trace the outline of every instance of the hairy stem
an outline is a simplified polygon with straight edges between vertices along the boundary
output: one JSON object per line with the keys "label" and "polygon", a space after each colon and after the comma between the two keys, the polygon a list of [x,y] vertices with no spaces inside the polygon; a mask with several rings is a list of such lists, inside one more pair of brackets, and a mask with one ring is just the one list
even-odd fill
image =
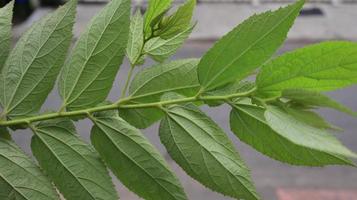
{"label": "hairy stem", "polygon": [[104,111],[120,109],[125,109],[148,108],[153,108],[158,107],[158,108],[169,105],[186,103],[200,101],[219,100],[226,101],[234,98],[243,97],[248,97],[255,91],[255,87],[252,90],[245,92],[228,95],[222,96],[202,96],[196,95],[192,97],[163,101],[148,103],[130,104],[130,98],[124,98],[115,103],[107,105],[99,106],[91,108],[74,111],[62,111],[54,113],[44,114],[37,116],[30,117],[21,119],[17,119],[6,121],[0,121],[0,126],[11,126],[23,124],[30,124],[34,122],[42,121],[56,118],[82,116],[87,116],[94,113]]}

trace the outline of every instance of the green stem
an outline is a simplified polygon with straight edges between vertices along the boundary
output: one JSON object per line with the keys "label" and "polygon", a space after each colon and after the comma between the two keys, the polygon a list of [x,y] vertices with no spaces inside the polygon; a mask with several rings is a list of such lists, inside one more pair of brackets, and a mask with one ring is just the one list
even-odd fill
{"label": "green stem", "polygon": [[109,105],[99,106],[91,108],[75,111],[63,111],[54,113],[44,114],[37,116],[20,119],[16,119],[7,121],[0,121],[0,126],[12,126],[22,124],[30,124],[34,122],[42,121],[52,119],[65,117],[84,116],[88,116],[94,113],[104,111],[120,109],[131,109],[144,108],[157,107],[161,108],[161,107],[175,104],[179,104],[198,101],[221,100],[226,101],[230,99],[241,97],[248,97],[255,91],[255,87],[251,90],[246,92],[233,94],[224,96],[200,96],[196,95],[192,97],[183,98],[179,99],[164,101],[150,103],[132,104],[127,104],[130,102],[130,98],[124,98],[117,102]]}
{"label": "green stem", "polygon": [[132,77],[133,71],[135,67],[134,65],[131,65],[128,73],[127,79],[125,85],[121,94],[121,97],[125,97],[126,93],[128,89],[128,87]]}

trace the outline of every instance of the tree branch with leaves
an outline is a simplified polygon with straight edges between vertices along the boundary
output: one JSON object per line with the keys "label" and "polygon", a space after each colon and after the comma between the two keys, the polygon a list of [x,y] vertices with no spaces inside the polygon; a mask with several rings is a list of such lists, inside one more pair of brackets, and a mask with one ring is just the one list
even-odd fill
{"label": "tree branch with leaves", "polygon": [[[304,4],[303,0],[279,9],[252,16],[224,36],[200,59],[167,60],[181,47],[196,25],[192,21],[196,0],[189,0],[171,12],[171,0],[151,0],[145,14],[137,12],[131,16],[130,0],[112,0],[92,19],[71,50],[72,30],[75,19],[77,0],[70,0],[66,4],[35,23],[20,39],[14,48],[10,50],[13,1],[0,10],[0,101],[2,109],[0,127],[0,199],[59,200],[59,192],[68,200],[104,199],[115,200],[119,198],[109,175],[108,168],[129,189],[144,199],[159,200],[181,200],[188,199],[181,184],[162,156],[140,131],[160,121],[159,135],[170,156],[186,173],[209,189],[233,198],[252,200],[261,199],[256,191],[247,166],[226,134],[211,118],[199,109],[200,105],[217,106],[225,104],[231,106],[230,123],[232,131],[239,139],[270,158],[293,165],[310,166],[343,165],[355,166],[352,160],[357,156],[329,132],[340,129],[321,118],[313,109],[323,107],[331,108],[355,116],[355,113],[322,93],[355,85],[357,81],[357,43],[345,41],[324,42],[312,45],[272,58],[285,40],[290,29]],[[120,97],[116,102],[108,102],[107,98],[125,56],[130,61],[130,71]],[[29,129],[33,133],[31,148],[39,167],[12,140],[10,135],[18,129]],[[44,113],[40,111],[45,100],[56,84],[58,75],[58,87],[63,104],[57,111]],[[92,120],[91,145],[84,142],[76,132],[74,123],[85,118]],[[133,72],[149,58],[158,63]],[[259,73],[254,82],[245,80],[255,72]]]}

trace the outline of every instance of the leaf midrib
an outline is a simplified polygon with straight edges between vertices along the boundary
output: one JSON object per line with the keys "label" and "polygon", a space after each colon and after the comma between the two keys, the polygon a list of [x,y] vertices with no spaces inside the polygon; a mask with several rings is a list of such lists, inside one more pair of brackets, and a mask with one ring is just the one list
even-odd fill
{"label": "leaf midrib", "polygon": [[[342,149],[343,153],[342,154],[340,153],[335,153],[327,149],[322,150],[320,149],[314,149],[311,147],[303,146],[306,148],[308,148],[317,151],[326,153],[331,155],[332,154],[337,154],[335,155],[337,156],[333,155],[334,157],[338,156],[345,157],[355,157],[353,152],[346,148],[332,135],[328,133],[325,133],[325,135],[329,138],[327,139],[332,139],[332,141],[326,141],[329,143],[327,143],[331,148],[331,146],[337,148],[340,152]],[[324,135],[318,135],[306,133],[304,134],[308,136],[311,138],[316,138],[316,141],[321,141],[321,137],[324,137]],[[279,131],[276,131],[272,128],[277,133],[293,143],[297,145],[302,146],[301,144],[298,144],[291,140],[291,139],[280,134]],[[279,119],[280,117],[279,112],[278,114],[275,112],[270,111],[270,114],[275,115],[275,118]],[[317,129],[319,128],[312,127],[312,128]],[[291,125],[295,126],[294,124]],[[348,156],[347,154],[348,152]]]}
{"label": "leaf midrib", "polygon": [[[175,115],[180,118],[184,118],[182,119],[189,121],[205,133],[214,141],[218,144],[224,149],[230,152],[233,156],[238,157],[237,154],[237,152],[235,152],[232,150],[226,147],[227,146],[223,144],[215,138],[204,129],[198,124],[195,122],[191,120],[185,116],[181,115],[177,113],[169,112],[174,115]],[[176,121],[176,123],[180,125],[183,129],[184,130],[188,133],[190,132],[182,125],[178,123],[178,120],[176,120],[172,117],[170,118],[175,121]],[[197,143],[201,144],[199,141],[190,134],[189,134]],[[238,165],[242,168],[244,168],[241,164],[235,161],[233,162]],[[210,152],[207,148],[206,150]],[[202,146],[204,145],[200,145]]]}
{"label": "leaf midrib", "polygon": [[[178,70],[176,69],[185,67],[189,68],[190,67],[191,71],[195,66],[189,66],[192,65],[191,62],[195,61],[195,59],[187,59],[189,60],[184,60],[184,64],[183,62],[182,65],[177,65],[181,62],[177,62],[171,63],[172,65],[176,64],[176,66],[175,66],[171,68],[166,70],[159,73],[157,73],[153,76],[149,78],[145,81],[141,83],[140,84],[132,93],[131,91],[131,96],[133,96],[137,93],[145,86],[152,81],[159,77],[171,72],[171,71]],[[145,73],[149,72],[150,69],[146,71],[142,71],[142,72],[134,81],[138,79],[143,77]],[[157,69],[162,66],[163,65],[158,65]],[[150,68],[153,69],[155,68]]]}
{"label": "leaf midrib", "polygon": [[[15,96],[15,94],[17,94],[18,89],[20,86],[26,73],[27,73],[30,67],[33,63],[42,49],[49,40],[49,39],[56,30],[60,23],[62,23],[64,19],[68,14],[71,9],[69,8],[68,7],[64,15],[63,13],[62,19],[58,21],[54,27],[51,32],[46,39],[40,46],[37,50],[33,57],[25,69],[26,69],[21,75],[20,80],[16,86],[14,90],[13,94],[8,102],[6,100],[7,106],[5,107],[9,107]],[[54,14],[53,14],[45,20],[47,21],[41,22],[40,22],[42,26],[47,24],[48,21],[53,17],[54,17]],[[28,37],[27,35],[26,42],[28,42]],[[32,30],[33,32],[34,30],[35,26]],[[42,34],[42,29],[41,31],[41,36]],[[22,58],[21,62],[23,60]],[[29,32],[28,34],[30,34]],[[53,65],[52,67],[54,67]],[[4,81],[5,83],[5,80]],[[5,97],[6,99],[6,96]]]}
{"label": "leaf midrib", "polygon": [[[89,57],[87,57],[85,61],[82,65],[81,69],[71,89],[68,94],[66,92],[67,78],[65,78],[64,83],[64,95],[68,95],[65,99],[63,104],[66,105],[68,105],[68,103],[66,103],[71,96],[79,80],[82,75],[85,68],[88,63],[94,52],[97,48],[99,44],[99,43],[103,38],[103,36],[104,34],[111,24],[112,20],[117,13],[118,10],[122,8],[123,4],[123,2],[122,1],[115,11],[110,17],[110,19],[105,26],[105,27],[101,33],[99,38],[96,42],[91,52]],[[94,23],[96,19],[95,19],[91,22],[90,27],[87,32],[82,36],[86,36],[90,34],[91,28],[93,28]],[[68,67],[72,67],[73,63],[72,59],[68,65]],[[117,20],[120,20],[121,16],[125,14],[125,12],[124,12],[119,15]],[[98,16],[101,14],[105,13],[103,12],[101,12]],[[85,43],[86,45],[88,41],[86,40],[85,39],[86,43]],[[67,72],[68,75],[69,71],[69,69]],[[64,77],[68,77],[67,75]],[[80,43],[76,44],[79,45],[79,44]]]}
{"label": "leaf midrib", "polygon": [[[130,20],[134,20],[133,26],[132,28],[130,23],[130,28],[129,28],[131,33],[129,37],[131,39],[130,48],[127,49],[131,50],[129,52],[130,56],[136,55],[135,54],[134,46],[137,44],[141,44],[142,47],[143,35],[143,30],[141,29],[143,25],[138,28],[137,27],[140,22],[140,25],[143,24],[143,20],[141,14],[139,13],[140,14],[135,14],[133,18]],[[142,36],[142,38],[135,40],[135,36],[138,35]],[[136,60],[138,56],[137,54],[134,59]],[[140,19],[137,19],[138,18]]]}
{"label": "leaf midrib", "polygon": [[[233,111],[233,116],[234,114],[237,118],[251,134],[252,136],[254,132],[240,115],[239,112],[242,112],[250,117],[250,118],[255,119],[259,121],[264,125],[268,126],[270,128],[266,123],[255,117],[251,114],[243,109],[238,109],[237,107],[237,111]],[[278,134],[276,134],[276,138],[275,141],[281,144],[287,153],[292,157],[297,160],[301,162],[304,162],[297,156],[293,154],[295,153],[291,153],[291,151],[285,144],[282,140],[287,140],[288,142],[292,142],[290,141]],[[268,154],[264,152],[268,152],[268,150],[264,150],[262,149],[257,151],[260,152],[265,155],[267,155]],[[276,160],[283,162],[286,162],[269,155],[268,156]],[[275,149],[274,151],[271,147],[270,150],[273,154],[276,154]],[[307,147],[306,150],[311,154],[312,154]],[[286,161],[288,163],[294,164],[294,162]],[[300,146],[295,144],[295,143],[291,143],[297,146],[302,147]],[[253,142],[249,145],[253,146],[253,143]],[[246,142],[243,140],[241,141],[243,141],[248,144],[248,142]],[[262,144],[260,141],[258,142],[261,144]],[[254,142],[255,145],[257,143],[255,142]],[[322,162],[317,161],[320,163]],[[273,130],[272,130],[272,131],[276,132]],[[258,138],[255,136],[254,136],[254,137]]]}
{"label": "leaf midrib", "polygon": [[[188,164],[188,166],[193,173],[194,171],[189,163],[190,163],[187,159],[185,155],[182,151],[182,150],[177,144],[176,140],[177,140],[175,136],[174,135],[174,134],[169,134],[171,135],[175,145],[179,151],[179,152]],[[170,119],[169,118],[168,116],[166,119],[165,119],[168,125],[168,126],[170,133],[174,132],[173,131]]]}
{"label": "leaf midrib", "polygon": [[[335,65],[328,68],[325,68],[321,70],[315,71],[311,73],[307,74],[305,73],[301,73],[301,69],[297,76],[292,77],[288,77],[281,79],[280,79],[269,84],[265,84],[262,86],[260,88],[265,91],[278,91],[281,89],[275,89],[270,87],[277,85],[280,85],[285,82],[293,80],[297,78],[309,76],[326,71],[343,66],[339,63],[337,66]],[[308,66],[315,62],[319,59],[331,54],[335,53],[335,51],[345,48],[344,46],[341,47],[333,49],[330,51],[315,58],[309,62],[308,63],[304,63],[304,66]],[[263,81],[258,81],[264,83],[266,79],[261,80]],[[329,86],[324,86],[327,87],[331,87]],[[293,55],[293,53],[290,54],[291,55]],[[268,77],[270,76],[266,76],[266,78]],[[289,54],[285,54],[288,55],[289,55]],[[349,62],[348,65],[350,64]],[[315,80],[317,79],[312,79]],[[260,85],[259,83],[258,86]]]}
{"label": "leaf midrib", "polygon": [[[11,159],[0,153],[0,156],[4,157],[7,160],[12,163],[13,163],[20,168],[33,177],[40,182],[43,183],[43,180],[39,179],[37,176],[33,175],[31,171],[30,171],[24,167],[11,160]],[[32,162],[30,160],[22,155],[21,156],[17,155],[15,156],[18,157],[19,157],[28,161],[28,162]],[[12,149],[15,151],[18,151],[15,153],[19,154],[18,153],[22,154],[22,152],[20,152],[16,149]],[[35,166],[37,166],[33,164],[34,163],[30,163],[32,164]],[[12,148],[14,148],[13,146]]]}
{"label": "leaf midrib", "polygon": [[[287,19],[298,9],[301,7],[297,7],[288,12],[283,19],[282,17],[281,20],[270,29],[268,29],[268,31],[260,37],[254,42],[237,57],[225,66],[215,75],[208,82],[204,84],[208,88],[210,84],[225,71],[235,62],[247,53],[254,46],[259,42],[269,35],[279,26]],[[215,62],[210,62],[212,63],[209,68],[210,70],[217,60],[213,61]],[[223,52],[223,50],[217,57],[217,58],[221,56]],[[205,81],[205,83],[207,79],[206,77]],[[240,33],[240,32],[241,31],[237,32]]]}
{"label": "leaf midrib", "polygon": [[[189,132],[185,127],[172,117],[170,115],[170,118],[178,124],[187,134],[188,135],[195,141],[196,141],[196,143],[200,145],[201,149],[204,149],[208,154],[214,158],[214,160],[222,166],[230,174],[236,179],[237,179],[240,184],[246,189],[246,191],[255,197],[256,197],[256,195],[250,191],[244,183],[239,179],[238,178],[239,176],[242,180],[243,179],[248,182],[250,182],[247,178],[241,175],[236,175],[228,169],[218,160],[217,159],[212,153],[212,152],[207,149],[205,145],[203,145],[194,137],[190,134],[188,134]],[[204,130],[198,125],[194,123],[197,127],[205,132],[207,132]],[[238,165],[239,167],[243,167],[240,164],[235,161],[234,163]],[[219,143],[224,149],[226,149],[226,147]],[[180,115],[176,115],[179,116],[180,118]],[[188,120],[187,117],[186,120]],[[183,117],[182,115],[181,117]],[[210,135],[209,133],[208,135]]]}
{"label": "leaf midrib", "polygon": [[[193,121],[186,117],[188,116],[183,115],[176,111],[172,110],[168,113],[175,115],[193,123],[195,125],[201,130],[206,133],[210,138],[219,144],[225,149],[232,153],[232,154],[236,154],[236,153],[233,149],[229,149],[232,148],[234,148],[233,145],[230,145],[228,149],[228,147],[225,146],[227,145],[222,143],[214,137],[215,136],[210,134],[198,124],[194,121]],[[189,112],[193,112],[200,115],[201,113],[197,111],[186,107],[181,105],[177,105],[176,108],[183,109],[188,109]],[[220,129],[220,127],[216,126],[215,125],[215,129]]]}
{"label": "leaf midrib", "polygon": [[[105,170],[99,168],[89,161],[85,156],[80,153],[75,149],[71,146],[67,144],[67,143],[63,141],[59,138],[56,137],[52,134],[42,129],[38,129],[39,132],[41,132],[46,135],[58,141],[66,146],[78,155],[88,164],[93,167],[96,171],[101,172],[102,175],[103,173],[103,176],[107,176],[106,171],[103,171]],[[99,186],[110,195],[111,191],[106,190],[105,188],[101,187],[101,185],[97,185]],[[74,133],[67,133],[70,134],[74,134],[70,137],[75,137],[75,139],[80,140]],[[89,151],[87,152],[91,152],[90,148],[84,144],[82,145]],[[60,128],[64,128],[62,127],[60,127],[56,126],[56,127]],[[66,128],[65,131],[68,131]],[[50,146],[47,147],[50,149]]]}
{"label": "leaf midrib", "polygon": [[[271,128],[270,128],[269,124],[265,121],[263,121],[257,118],[253,115],[237,106],[234,106],[235,108],[236,109],[242,112],[243,112],[249,116],[259,121],[267,126],[273,131],[276,133],[277,137],[278,138],[280,139],[280,137],[284,139],[301,148],[306,148],[311,154],[311,151],[314,151],[329,155],[332,157],[336,158],[336,159],[341,161],[345,163],[350,163],[345,160],[339,157],[339,156],[344,157],[343,155],[340,155],[328,152],[310,148],[311,147],[303,146],[300,144],[298,144],[286,137],[276,131]],[[247,105],[243,105],[245,106],[252,107],[248,105]],[[279,140],[279,141],[282,145],[283,143]],[[284,145],[283,145],[284,147],[286,146]],[[294,155],[292,154],[291,154],[292,156]],[[286,149],[288,149],[287,147]]]}
{"label": "leaf midrib", "polygon": [[[116,132],[117,132],[126,137],[135,143],[140,147],[141,147],[138,143],[131,138],[129,137],[125,134],[123,134],[118,130],[114,127],[109,124],[108,124],[100,119],[97,119],[97,120],[93,122],[98,125],[96,126],[101,129],[105,134],[104,134],[118,150],[119,150],[130,160],[137,166],[143,170],[151,179],[159,185],[160,185],[162,189],[163,189],[171,196],[175,199],[178,199],[169,191],[168,191],[166,187],[165,187],[155,178],[140,165],[134,160],[123,151],[121,149],[114,141],[113,138],[106,133],[105,129],[102,128],[98,123],[98,122],[107,127],[111,129]],[[166,166],[162,164],[162,162],[158,160],[157,159],[156,157],[152,156],[152,157],[170,173],[173,173],[169,170],[168,170]],[[149,152],[144,148],[142,148],[147,154],[151,155],[153,155]],[[176,187],[178,187],[177,185]]]}
{"label": "leaf midrib", "polygon": [[0,177],[14,190],[15,190],[15,192],[21,195],[24,199],[29,200],[31,199],[29,199],[23,194],[19,191],[17,190],[19,189],[12,184],[11,183],[10,181],[5,178],[3,174],[0,173]]}
{"label": "leaf midrib", "polygon": [[[52,154],[63,167],[68,172],[72,175],[72,176],[82,187],[93,199],[94,200],[96,199],[90,191],[83,185],[81,181],[78,180],[76,175],[72,172],[72,170],[67,167],[57,155],[57,153],[53,151],[49,144],[42,138],[41,134],[36,134],[36,135],[42,142]],[[43,132],[41,133],[51,136],[47,132],[42,130],[38,130],[38,132]]]}
{"label": "leaf midrib", "polygon": [[[21,104],[23,100],[27,98],[40,83],[46,78],[49,78],[47,77],[48,73],[50,73],[53,68],[48,68],[48,69],[40,80],[25,94],[27,95],[25,95],[15,104],[11,107],[7,109],[7,112],[10,113],[16,108]],[[66,38],[62,40],[58,46],[67,39],[68,38]],[[21,114],[15,114],[18,115],[25,115],[25,113]],[[17,89],[15,93],[14,91],[14,97],[16,93],[17,95]],[[28,112],[31,113],[31,111]]]}
{"label": "leaf midrib", "polygon": [[[174,45],[176,43],[173,44],[169,43],[173,41],[174,41],[181,36],[190,31],[191,28],[192,30],[192,27],[189,27],[189,29],[187,29],[180,33],[169,39],[166,39],[166,40],[159,37],[157,37],[157,39],[156,43],[152,43],[152,44],[149,49],[144,48],[147,53],[153,54],[153,50],[154,51],[163,46],[168,45]],[[177,42],[176,44],[178,44],[181,42]]]}
{"label": "leaf midrib", "polygon": [[[108,70],[105,68],[112,62],[115,57],[114,55],[112,58],[108,60],[108,62],[104,64],[105,67],[102,67],[91,81],[89,81],[87,85],[79,92],[77,94],[71,101],[67,102],[68,105],[76,101],[97,79],[105,70]],[[122,31],[122,29],[118,34],[117,32],[117,37],[112,41],[114,41],[119,37]],[[112,45],[112,43],[109,43],[109,45],[105,48],[110,48],[108,47]],[[96,55],[98,55],[97,54],[90,56],[92,57]],[[120,50],[118,47],[117,52]],[[89,61],[91,59],[88,59],[88,63]],[[71,93],[70,97],[72,95]],[[103,49],[102,52],[104,51]]]}
{"label": "leaf midrib", "polygon": [[[39,181],[40,183],[44,183],[43,182],[42,180],[37,178],[37,176],[35,176],[29,171],[25,168],[13,161],[5,155],[4,156],[1,152],[0,155],[0,156],[4,158],[10,162],[11,163],[15,164],[17,166],[29,175],[30,175],[35,179]],[[0,172],[0,176],[12,187],[19,193],[27,199],[26,196],[17,190],[18,187],[11,184],[10,180],[9,182]],[[28,158],[22,157],[20,158],[26,159]],[[45,196],[52,198],[50,196],[46,195]],[[36,190],[34,189],[30,189],[34,191]],[[16,149],[13,150],[17,151]],[[15,156],[18,157],[18,155]]]}

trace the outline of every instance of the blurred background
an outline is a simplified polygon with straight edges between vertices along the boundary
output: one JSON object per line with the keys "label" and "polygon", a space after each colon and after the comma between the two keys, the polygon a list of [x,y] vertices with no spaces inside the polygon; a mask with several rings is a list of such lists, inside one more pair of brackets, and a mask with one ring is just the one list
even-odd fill
{"label": "blurred background", "polygon": [[[203,108],[230,136],[247,164],[251,169],[253,178],[259,192],[265,200],[357,200],[357,169],[349,167],[333,167],[319,168],[293,167],[269,159],[241,142],[230,133],[228,122],[229,108],[224,106],[217,108]],[[278,54],[324,40],[350,40],[357,41],[357,0],[310,0],[306,5],[289,34],[287,41]],[[189,40],[173,59],[200,57],[212,46],[215,41],[252,14],[276,8],[294,1],[291,0],[199,0],[195,15],[195,19],[198,23]],[[65,0],[16,0],[13,35],[14,43],[27,28],[36,20],[65,2]],[[188,176],[170,159],[158,138],[158,125],[142,131],[163,154],[179,177],[190,199],[195,200],[226,200],[231,199],[209,191]],[[319,112],[331,122],[340,127],[346,131],[335,135],[348,147],[357,153],[357,126],[356,119],[330,110],[320,110]],[[74,31],[74,42],[84,29],[91,18],[105,5],[108,0],[81,0],[78,8],[77,21]],[[330,93],[333,98],[357,111],[357,86],[347,89]],[[122,67],[109,98],[111,100],[117,99],[126,76],[129,64],[125,62]],[[30,141],[31,135],[30,131],[19,130],[14,135],[14,139],[24,150],[30,154]],[[61,102],[56,88],[48,98],[43,110],[58,108]],[[77,131],[89,142],[89,134],[91,126],[91,122],[85,120],[77,123]],[[113,178],[122,199],[127,200],[135,200],[140,199],[123,187],[117,179]],[[133,1],[133,9],[140,9],[144,11],[147,5],[147,1],[141,0]],[[9,0],[0,0],[1,8]],[[175,1],[176,6],[184,1]],[[153,64],[150,61],[147,65]]]}

